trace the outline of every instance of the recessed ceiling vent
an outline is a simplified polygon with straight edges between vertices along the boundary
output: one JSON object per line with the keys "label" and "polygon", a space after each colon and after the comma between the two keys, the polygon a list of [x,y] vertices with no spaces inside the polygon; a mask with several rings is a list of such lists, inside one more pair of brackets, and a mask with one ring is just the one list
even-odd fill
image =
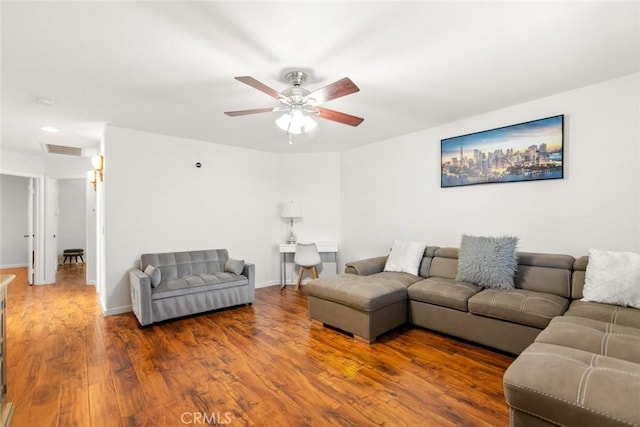
{"label": "recessed ceiling vent", "polygon": [[48,153],[66,155],[80,157],[83,155],[83,149],[78,147],[63,146],[59,145],[49,144],[43,144],[44,149]]}

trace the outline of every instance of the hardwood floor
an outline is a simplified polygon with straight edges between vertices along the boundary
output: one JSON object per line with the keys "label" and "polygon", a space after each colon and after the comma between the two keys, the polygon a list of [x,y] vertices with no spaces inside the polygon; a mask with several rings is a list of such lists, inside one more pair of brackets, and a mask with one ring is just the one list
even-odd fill
{"label": "hardwood floor", "polygon": [[342,425],[347,426],[383,425],[392,426],[507,426],[509,414],[503,397],[502,376],[513,357],[409,326],[388,333],[370,346],[338,331],[313,325],[307,318],[307,298],[303,287],[299,293],[290,287],[282,293],[277,286],[256,290],[255,304],[140,328],[133,314],[102,317],[94,287],[85,285],[83,266],[67,265],[60,268],[57,285],[27,286],[25,269],[3,270],[19,276],[9,285],[7,319],[8,355],[8,399],[16,406],[11,426],[169,426],[215,424],[274,426]]}

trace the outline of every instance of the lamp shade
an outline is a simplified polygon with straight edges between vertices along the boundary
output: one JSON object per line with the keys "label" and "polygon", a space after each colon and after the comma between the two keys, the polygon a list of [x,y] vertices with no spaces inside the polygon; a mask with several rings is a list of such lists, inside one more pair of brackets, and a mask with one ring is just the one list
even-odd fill
{"label": "lamp shade", "polygon": [[302,208],[300,203],[293,201],[289,201],[284,203],[281,216],[283,218],[302,218]]}
{"label": "lamp shade", "polygon": [[298,110],[294,110],[286,112],[279,118],[275,121],[278,127],[290,134],[300,134],[303,132],[310,132],[318,125],[313,119],[303,112]]}

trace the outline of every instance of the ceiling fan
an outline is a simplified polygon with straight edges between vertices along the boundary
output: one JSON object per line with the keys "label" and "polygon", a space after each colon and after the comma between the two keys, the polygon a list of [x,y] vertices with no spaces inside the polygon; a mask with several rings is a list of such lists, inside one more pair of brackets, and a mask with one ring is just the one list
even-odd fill
{"label": "ceiling fan", "polygon": [[352,126],[358,126],[364,119],[359,117],[321,107],[320,105],[328,101],[348,95],[359,91],[359,88],[347,77],[312,92],[301,86],[307,81],[307,74],[301,71],[291,71],[285,75],[291,86],[279,92],[251,77],[247,76],[234,77],[239,81],[261,91],[280,102],[280,106],[236,111],[228,111],[224,113],[231,117],[269,112],[284,112],[283,116],[276,121],[277,125],[289,134],[298,134],[312,129],[316,124],[309,116],[316,116],[320,118]]}

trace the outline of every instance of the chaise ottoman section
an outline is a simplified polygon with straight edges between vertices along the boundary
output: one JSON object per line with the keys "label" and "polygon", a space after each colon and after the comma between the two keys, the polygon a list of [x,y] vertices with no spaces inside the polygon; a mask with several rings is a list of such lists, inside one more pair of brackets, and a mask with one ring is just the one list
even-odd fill
{"label": "chaise ottoman section", "polygon": [[640,364],[558,345],[537,342],[530,345],[513,363],[504,374],[504,389],[506,400],[511,409],[511,426],[537,425],[594,426],[602,427],[607,426],[640,425],[640,406],[637,401],[640,394]]}
{"label": "chaise ottoman section", "polygon": [[[379,335],[405,323],[407,319],[407,286],[421,279],[408,273],[395,273],[391,276],[387,273],[380,273],[367,276],[359,276],[351,274],[345,274],[312,280],[306,287],[308,294],[309,316],[311,320],[334,327],[353,334],[355,338],[369,343],[374,341]],[[401,279],[396,281],[395,275]]]}

